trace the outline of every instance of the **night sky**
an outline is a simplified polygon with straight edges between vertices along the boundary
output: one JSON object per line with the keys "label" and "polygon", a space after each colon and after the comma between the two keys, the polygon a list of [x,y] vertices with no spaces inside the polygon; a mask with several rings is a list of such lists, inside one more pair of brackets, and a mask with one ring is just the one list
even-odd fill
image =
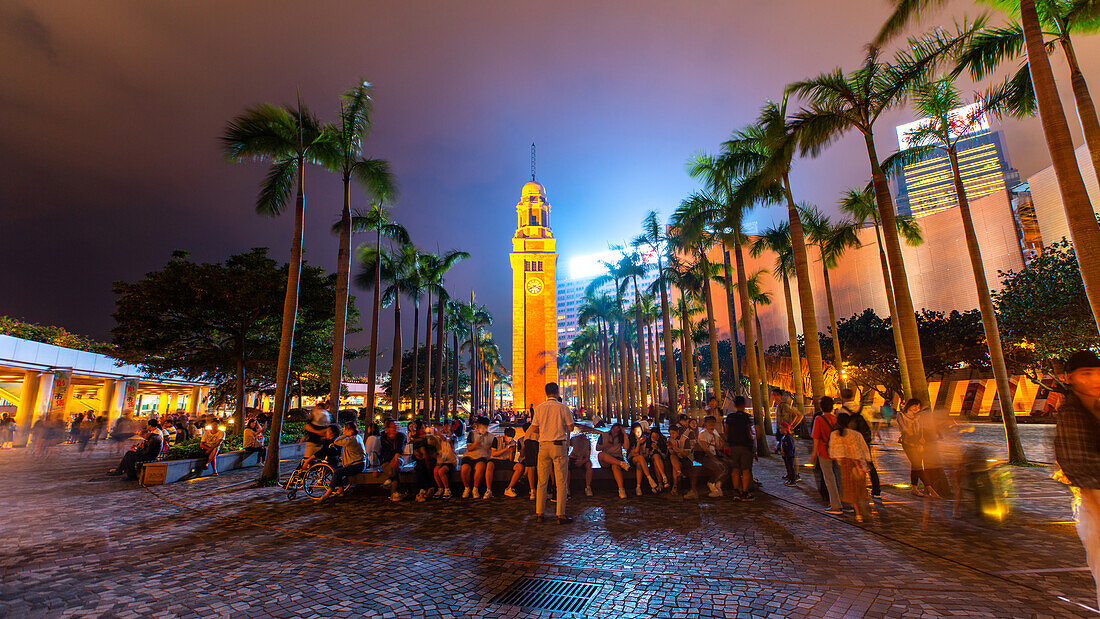
{"label": "night sky", "polygon": [[[538,143],[538,180],[546,185],[561,257],[599,251],[636,233],[639,220],[649,208],[668,214],[696,186],[683,170],[686,159],[700,149],[714,150],[731,130],[752,120],[764,98],[781,96],[784,84],[838,66],[851,69],[886,13],[885,1],[670,2],[189,2],[0,2],[0,312],[106,339],[113,324],[112,280],[133,280],[163,265],[178,247],[202,261],[217,261],[252,247],[269,246],[280,261],[288,258],[292,213],[276,220],[255,215],[253,199],[265,166],[226,164],[216,141],[228,119],[255,102],[292,103],[296,93],[325,120],[334,117],[339,94],[361,77],[375,83],[374,133],[366,143],[367,154],[391,160],[403,192],[395,213],[423,249],[463,248],[474,256],[453,270],[449,283],[453,294],[467,299],[472,288],[497,318],[493,328],[506,359],[510,359],[510,293],[507,254],[521,185],[529,178],[529,143]],[[797,197],[831,209],[842,189],[867,181],[866,153],[857,137],[843,141],[818,160],[796,162],[793,182]],[[311,167],[308,173],[306,260],[333,269],[337,240],[328,232],[342,205],[339,178]],[[1010,156],[1025,177],[1049,163],[1037,119],[1004,123]],[[1100,37],[1077,41],[1085,77],[1100,81]],[[912,119],[900,109],[881,122],[879,153],[895,150],[893,125]],[[751,217],[764,227],[781,212],[760,208]],[[976,15],[978,9],[958,1],[944,15]],[[1080,138],[1071,97],[1063,92],[1072,130]],[[1061,54],[1052,56],[1057,78],[1068,84]],[[365,325],[370,313],[364,291],[357,291]],[[349,344],[364,345],[367,335],[359,334]]]}

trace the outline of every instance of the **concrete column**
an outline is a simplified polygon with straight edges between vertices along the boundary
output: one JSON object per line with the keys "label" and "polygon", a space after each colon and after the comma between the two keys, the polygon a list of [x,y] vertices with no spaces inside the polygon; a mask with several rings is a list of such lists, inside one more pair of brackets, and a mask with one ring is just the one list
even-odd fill
{"label": "concrete column", "polygon": [[16,421],[18,429],[15,444],[26,446],[28,432],[33,424],[39,396],[39,389],[41,381],[41,372],[28,370],[25,371],[20,393],[20,399],[16,414]]}
{"label": "concrete column", "polygon": [[197,387],[193,387],[190,392],[187,403],[187,413],[192,416],[196,415],[197,411],[198,411],[199,401],[201,397],[201,388]]}
{"label": "concrete column", "polygon": [[97,416],[102,415],[109,417],[112,403],[116,393],[116,381],[113,379],[104,379],[104,383],[99,390],[99,410],[95,411]]}
{"label": "concrete column", "polygon": [[207,413],[207,407],[208,403],[207,400],[209,393],[209,388],[205,387],[199,387],[201,388],[196,388],[199,395],[196,398],[197,414],[204,415]]}
{"label": "concrete column", "polygon": [[108,427],[113,427],[113,424],[121,414],[122,404],[122,400],[125,396],[125,380],[121,379],[110,379],[110,397],[104,404],[104,409],[106,410],[108,419]]}
{"label": "concrete column", "polygon": [[172,408],[174,403],[175,397],[174,395],[166,394],[159,394],[158,407],[160,411],[160,418],[172,412]]}

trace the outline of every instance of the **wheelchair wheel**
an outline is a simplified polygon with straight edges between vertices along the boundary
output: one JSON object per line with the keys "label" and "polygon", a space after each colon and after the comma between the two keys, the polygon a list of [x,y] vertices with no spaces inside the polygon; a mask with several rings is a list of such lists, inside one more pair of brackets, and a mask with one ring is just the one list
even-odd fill
{"label": "wheelchair wheel", "polygon": [[321,499],[327,494],[334,472],[331,466],[325,463],[319,463],[311,467],[305,474],[303,482],[303,486],[306,493],[309,497],[316,501]]}

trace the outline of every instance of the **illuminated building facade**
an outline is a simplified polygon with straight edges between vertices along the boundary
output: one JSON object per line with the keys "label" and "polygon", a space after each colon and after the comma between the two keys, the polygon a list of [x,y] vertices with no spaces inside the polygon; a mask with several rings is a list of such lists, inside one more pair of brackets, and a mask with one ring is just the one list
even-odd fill
{"label": "illuminated building facade", "polygon": [[550,227],[550,205],[546,198],[544,187],[535,181],[532,174],[532,181],[523,185],[521,198],[516,206],[517,224],[510,255],[513,284],[513,353],[512,376],[513,406],[518,412],[545,401],[545,383],[557,381],[557,341],[556,337],[557,291],[556,269],[557,263],[556,243]]}
{"label": "illuminated building facade", "polygon": [[[579,313],[584,302],[585,290],[594,279],[607,272],[602,262],[616,262],[621,256],[620,252],[607,251],[594,254],[572,257],[568,262],[568,278],[559,282],[558,287],[557,342],[558,350],[564,350],[580,332]],[[657,266],[655,257],[648,260],[649,268],[645,276],[638,280],[639,289],[643,291],[651,286],[657,277]],[[614,297],[613,283],[608,282],[596,290],[597,295],[607,294]],[[624,305],[633,304],[633,285],[631,284],[624,296]],[[659,348],[663,352],[663,340]]]}
{"label": "illuminated building facade", "polygon": [[[1003,143],[1003,136],[1000,131],[992,131],[986,119],[982,119],[971,126],[968,134],[958,140],[956,144],[961,175],[968,200],[973,200],[998,192],[1008,196],[1009,189],[1019,184],[1019,172],[1011,167]],[[951,166],[947,153],[939,149],[919,162],[905,166],[904,173],[897,178],[897,205],[899,213],[922,217],[957,206],[957,202]],[[907,135],[927,120],[919,120],[896,127],[899,147],[905,149],[911,146]],[[953,110],[952,115],[962,117],[976,113],[976,103]]]}

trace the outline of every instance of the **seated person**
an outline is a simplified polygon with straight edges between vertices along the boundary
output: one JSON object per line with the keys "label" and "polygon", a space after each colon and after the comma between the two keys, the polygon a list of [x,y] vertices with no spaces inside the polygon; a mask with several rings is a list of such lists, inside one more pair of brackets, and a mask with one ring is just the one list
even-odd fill
{"label": "seated person", "polygon": [[107,473],[114,476],[125,475],[128,480],[137,481],[137,465],[148,462],[155,461],[162,451],[162,438],[159,432],[159,422],[155,419],[148,419],[146,427],[146,439],[133,447],[124,454],[117,468]]}
{"label": "seated person", "polygon": [[631,425],[631,443],[628,449],[628,456],[636,471],[636,496],[642,496],[642,490],[641,482],[643,475],[647,478],[652,490],[656,493],[660,488],[651,471],[652,457],[652,451],[649,441],[649,436],[638,422]]}
{"label": "seated person", "polygon": [[344,490],[343,481],[348,477],[363,472],[365,464],[365,448],[356,423],[352,421],[344,424],[342,435],[332,441],[332,446],[342,448],[341,459],[341,466],[335,468],[330,487],[330,492],[337,494],[342,494]]}
{"label": "seated person", "polygon": [[242,444],[243,452],[240,457],[242,461],[252,453],[256,453],[258,458],[258,463],[262,465],[264,462],[266,452],[262,428],[257,420],[253,418],[246,423],[244,431]]}
{"label": "seated person", "polygon": [[668,489],[672,486],[668,479],[667,465],[670,455],[666,438],[661,432],[659,426],[652,424],[647,433],[645,451],[648,455],[648,460],[655,470],[662,489]]}
{"label": "seated person", "polygon": [[383,483],[383,488],[391,490],[391,501],[399,501],[403,498],[399,488],[399,477],[402,464],[402,455],[404,451],[406,440],[406,436],[399,431],[396,422],[391,418],[387,418],[384,424],[384,431],[380,439],[380,466],[385,479]]}
{"label": "seated person", "polygon": [[627,496],[624,484],[624,471],[629,470],[629,465],[626,460],[626,455],[629,451],[631,441],[624,431],[621,423],[616,422],[611,425],[608,431],[600,436],[597,442],[596,448],[598,452],[597,458],[601,468],[610,468],[618,487],[619,497],[625,499]]}
{"label": "seated person", "polygon": [[587,435],[583,432],[578,432],[569,439],[570,452],[568,465],[570,469],[577,468],[583,469],[585,473],[585,492],[586,496],[592,496],[591,486],[593,475],[593,469],[591,459],[591,453],[592,447],[591,442]]}
{"label": "seated person", "polygon": [[366,467],[374,469],[380,467],[380,430],[378,424],[373,422],[368,424],[365,433],[364,443],[366,459]]}
{"label": "seated person", "polygon": [[505,496],[516,497],[513,486],[522,474],[523,466],[517,462],[517,456],[519,445],[515,438],[516,431],[510,427],[505,429],[503,436],[494,438],[490,453],[490,459],[486,465],[485,475],[486,479],[486,492],[483,498],[492,498],[491,486],[494,478],[495,468],[499,466],[505,468],[510,467],[513,472],[508,486],[505,491]]}
{"label": "seated person", "polygon": [[708,484],[710,491],[709,496],[714,499],[723,496],[721,487],[729,470],[724,457],[726,445],[721,435],[717,429],[717,419],[712,415],[707,415],[704,420],[704,429],[699,431],[696,445],[695,458],[708,473],[710,480]]}
{"label": "seated person", "polygon": [[224,428],[210,424],[206,426],[205,430],[200,440],[200,448],[202,451],[202,455],[197,461],[193,470],[184,479],[201,476],[208,466],[213,465],[213,476],[217,476],[216,459],[225,436]]}
{"label": "seated person", "polygon": [[445,433],[441,433],[439,437],[439,445],[434,473],[437,488],[441,493],[442,498],[447,499],[452,498],[450,483],[450,478],[451,474],[456,468],[458,461],[453,445],[453,439]]}
{"label": "seated person", "polygon": [[686,475],[690,481],[690,491],[684,495],[686,499],[698,498],[696,486],[697,482],[697,469],[694,468],[693,461],[694,441],[686,424],[670,426],[667,443],[672,471],[672,491],[674,495],[678,493],[679,480],[682,475]]}
{"label": "seated person", "polygon": [[[464,486],[463,498],[481,498],[478,488],[484,480],[486,465],[489,459],[494,437],[488,430],[489,422],[488,417],[480,416],[475,419],[473,428],[468,435],[466,452],[461,461],[461,475]],[[486,483],[486,492],[491,492],[490,486]]]}
{"label": "seated person", "polygon": [[303,427],[303,432],[305,443],[305,456],[310,457],[317,451],[326,446],[328,441],[324,437],[329,436],[328,427],[333,424],[331,416],[322,403],[316,403],[311,411],[309,419]]}
{"label": "seated person", "polygon": [[414,474],[416,479],[418,492],[415,501],[424,502],[435,493],[435,471],[438,452],[441,446],[440,438],[432,433],[423,432],[422,427],[414,434],[409,434],[412,442],[412,456],[414,460]]}

